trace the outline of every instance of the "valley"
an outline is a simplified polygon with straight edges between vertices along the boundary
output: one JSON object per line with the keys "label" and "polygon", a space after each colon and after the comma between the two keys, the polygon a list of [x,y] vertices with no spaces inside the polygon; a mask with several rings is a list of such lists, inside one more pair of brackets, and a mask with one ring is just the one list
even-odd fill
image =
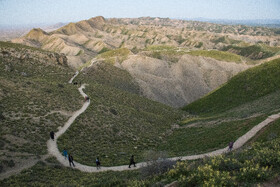
{"label": "valley", "polygon": [[[21,185],[27,186],[36,181],[33,185],[42,185],[52,177],[51,185],[90,185],[94,184],[108,186],[114,185],[125,186],[149,186],[157,183],[166,184],[176,181],[181,185],[204,185],[202,178],[210,183],[212,178],[204,173],[210,173],[217,181],[210,184],[234,185],[257,184],[278,177],[279,166],[278,151],[280,143],[279,115],[280,109],[280,76],[280,37],[275,28],[223,25],[200,22],[148,17],[134,18],[105,18],[100,16],[67,25],[50,32],[37,28],[22,37],[14,39],[10,42],[0,42],[0,124],[1,132],[0,147],[1,151],[0,160],[0,186]],[[95,158],[100,156],[102,164],[101,173],[86,173],[66,167],[68,163],[60,154],[65,147],[74,157],[76,162],[95,169]],[[147,156],[151,150],[153,155],[162,155],[162,162],[156,159],[156,163],[170,165],[158,173],[155,171],[148,176],[150,160]],[[230,140],[236,142],[234,151],[210,158],[187,161],[193,155],[215,152],[224,153]],[[256,136],[240,143],[237,139],[268,119],[265,127],[258,128]],[[110,171],[110,167],[115,167],[119,170],[126,170],[130,155],[135,155],[138,164],[136,170],[126,171]],[[53,129],[57,134],[55,141],[49,140],[49,133]],[[16,169],[18,175],[4,175]],[[90,102],[83,101],[86,93],[90,97]],[[147,167],[142,167],[142,163],[147,163]],[[174,158],[182,160],[175,163]],[[55,145],[59,148],[53,151]]]}

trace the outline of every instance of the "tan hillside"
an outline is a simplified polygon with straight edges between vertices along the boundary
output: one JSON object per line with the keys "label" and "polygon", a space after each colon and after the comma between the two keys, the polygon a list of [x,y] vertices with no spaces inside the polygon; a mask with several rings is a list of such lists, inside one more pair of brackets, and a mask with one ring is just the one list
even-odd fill
{"label": "tan hillside", "polygon": [[101,16],[80,21],[76,23],[70,23],[54,31],[47,33],[40,29],[34,29],[24,36],[13,40],[12,42],[24,44],[31,46],[38,47],[48,50],[66,54],[69,60],[70,65],[74,67],[78,67],[92,58],[103,49],[116,49],[120,47],[125,47],[131,50],[134,49],[141,50],[148,46],[157,45],[167,45],[184,48],[189,50],[204,49],[217,49],[221,50],[230,45],[234,45],[242,47],[246,46],[263,44],[267,46],[274,47],[279,46],[280,42],[280,38],[273,29],[259,27],[255,27],[223,25],[193,21],[176,20],[167,18],[153,18],[149,17],[135,18],[116,18],[108,19]]}
{"label": "tan hillside", "polygon": [[13,42],[27,45],[61,53],[66,55],[70,66],[77,68],[89,63],[91,59],[96,58],[100,61],[113,64],[118,67],[127,70],[135,79],[138,83],[142,91],[143,95],[154,100],[176,107],[181,107],[199,98],[215,89],[238,73],[252,66],[261,62],[265,59],[280,55],[280,35],[273,29],[258,27],[223,25],[193,21],[176,20],[167,18],[153,18],[149,17],[135,18],[118,18],[107,19],[100,16],[74,23],[70,23],[54,31],[48,33],[40,29],[33,29],[26,35],[20,38],[12,40]]}
{"label": "tan hillside", "polygon": [[228,62],[220,61],[210,58],[193,56],[189,55],[184,55],[179,59],[178,63],[174,63],[170,64],[166,61],[138,55],[130,55],[120,66],[128,71],[133,76],[140,86],[143,94],[150,99],[176,107],[181,107],[199,98],[208,93],[227,81],[230,78],[239,72],[251,67],[245,64],[240,64],[233,62]]}

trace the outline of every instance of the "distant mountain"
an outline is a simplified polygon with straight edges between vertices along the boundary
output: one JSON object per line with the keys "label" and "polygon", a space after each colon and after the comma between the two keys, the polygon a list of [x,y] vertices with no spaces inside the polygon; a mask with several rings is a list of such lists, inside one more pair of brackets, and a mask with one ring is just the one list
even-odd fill
{"label": "distant mountain", "polygon": [[260,19],[242,20],[237,20],[223,19],[219,19],[201,18],[183,18],[183,20],[188,20],[206,22],[219,24],[232,25],[241,25],[254,26],[258,26],[274,28],[280,28],[280,19]]}
{"label": "distant mountain", "polygon": [[141,94],[153,100],[176,107],[180,107],[197,99],[210,92],[229,80],[231,77],[255,64],[259,64],[261,59],[272,57],[280,53],[280,38],[275,29],[259,27],[252,27],[241,25],[225,25],[201,22],[197,21],[188,21],[165,18],[142,17],[140,18],[116,18],[106,19],[101,16],[90,18],[90,19],[68,24],[50,32],[46,32],[39,28],[33,29],[28,33],[22,37],[13,39],[12,42],[19,43],[59,53],[64,53],[67,57],[69,65],[76,69],[89,64],[93,60],[102,63],[108,63],[127,71],[141,87]]}
{"label": "distant mountain", "polygon": [[67,24],[65,23],[58,23],[54,24],[38,24],[20,25],[1,25],[0,23],[0,41],[8,41],[22,36],[26,34],[33,28],[37,28],[39,27],[45,31],[48,32],[55,30]]}

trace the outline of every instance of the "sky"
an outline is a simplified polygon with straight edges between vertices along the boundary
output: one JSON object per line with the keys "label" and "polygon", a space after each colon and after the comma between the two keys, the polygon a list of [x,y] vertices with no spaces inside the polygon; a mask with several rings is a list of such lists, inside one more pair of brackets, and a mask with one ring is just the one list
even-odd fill
{"label": "sky", "polygon": [[194,18],[227,19],[241,20],[256,19],[280,19],[280,0],[0,0],[0,25],[19,25],[43,23],[50,24],[48,23],[69,22],[75,22],[97,16],[103,16],[107,18],[143,17],[148,16],[152,17],[187,18],[189,19]]}

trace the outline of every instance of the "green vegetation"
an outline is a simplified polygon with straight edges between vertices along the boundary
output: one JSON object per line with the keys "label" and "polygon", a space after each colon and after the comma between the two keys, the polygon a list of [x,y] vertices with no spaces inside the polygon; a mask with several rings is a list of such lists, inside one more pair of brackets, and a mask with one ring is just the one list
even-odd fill
{"label": "green vegetation", "polygon": [[164,51],[164,50],[168,51],[172,50],[176,50],[177,48],[173,46],[163,45],[152,45],[147,47],[143,50],[154,51]]}
{"label": "green vegetation", "polygon": [[221,113],[233,108],[253,101],[261,98],[270,94],[276,93],[274,97],[279,97],[278,92],[280,88],[280,59],[276,59],[245,71],[240,73],[234,77],[224,85],[220,88],[211,93],[204,97],[184,107],[184,111],[185,110],[191,113],[198,114],[204,114],[211,115]]}
{"label": "green vegetation", "polygon": [[82,186],[132,186],[132,181],[140,178],[138,171],[111,172],[113,171],[94,173],[86,173],[76,170],[69,168],[63,167],[60,165],[47,164],[43,162],[39,162],[39,163],[29,169],[24,170],[21,174],[0,181],[0,186]]}
{"label": "green vegetation", "polygon": [[79,55],[83,54],[83,50],[79,50],[79,52],[74,56],[81,56]]}
{"label": "green vegetation", "polygon": [[267,116],[259,116],[261,117],[252,118],[241,120],[234,120],[227,122],[217,122],[214,124],[203,124],[191,127],[175,129],[172,134],[167,137],[166,139],[162,140],[161,144],[158,149],[159,150],[168,152],[170,156],[180,156],[185,155],[198,154],[212,151],[217,149],[226,147],[230,141],[235,141],[239,137],[243,135],[253,127],[257,124],[264,120]]}
{"label": "green vegetation", "polygon": [[272,56],[276,54],[275,50],[277,50],[277,48],[262,47],[265,45],[256,45],[246,46],[242,47],[233,45],[229,45],[229,46],[223,48],[222,50],[225,51],[230,51],[237,54],[242,56],[247,57],[254,60],[267,58]]}
{"label": "green vegetation", "polygon": [[[0,58],[0,138],[0,149],[5,150],[5,154],[0,154],[0,160],[5,160],[11,156],[16,160],[22,154],[30,153],[32,155],[41,155],[47,153],[47,149],[46,142],[49,138],[49,131],[55,130],[65,122],[68,116],[62,115],[58,111],[72,111],[77,109],[81,104],[78,99],[80,96],[75,86],[66,83],[74,72],[70,68],[53,64],[45,60],[44,63],[30,58],[26,59],[20,59],[9,56]],[[17,46],[18,51],[25,55],[33,52],[39,55],[44,55],[40,51],[29,48],[33,50],[25,51],[26,47],[21,45],[15,44],[6,44],[1,42],[1,47],[9,45],[10,47]],[[40,57],[47,59],[46,55]],[[16,152],[18,156],[14,156]]]}
{"label": "green vegetation", "polygon": [[130,50],[126,48],[121,48],[119,49],[111,50],[100,54],[96,57],[100,59],[104,59],[104,61],[108,63],[113,64],[117,61],[117,62],[121,63],[125,60],[126,60],[130,52]]}
{"label": "green vegetation", "polygon": [[0,181],[0,186],[15,186],[19,185],[24,186],[43,186],[58,185],[62,186],[73,185],[98,186],[163,186],[172,182],[177,181],[178,186],[250,186],[258,184],[261,184],[266,181],[271,180],[279,176],[280,166],[279,154],[280,144],[280,139],[278,138],[262,143],[255,143],[247,149],[236,151],[223,155],[196,161],[179,161],[174,168],[169,170],[163,174],[153,175],[143,177],[139,170],[133,171],[114,172],[86,173],[68,168],[66,168],[56,164],[48,164],[41,162],[29,169],[24,170],[21,174]]}
{"label": "green vegetation", "polygon": [[86,88],[85,92],[89,95],[93,104],[76,120],[62,137],[58,139],[58,145],[61,150],[65,147],[73,154],[78,162],[89,165],[95,165],[94,157],[98,156],[103,160],[102,164],[106,166],[113,165],[127,164],[129,158],[132,154],[136,155],[138,162],[142,159],[145,151],[159,146],[161,139],[165,137],[166,133],[174,122],[181,119],[182,112],[181,111],[147,99],[139,96],[139,88],[128,73],[109,64],[102,64],[102,65],[86,70],[87,76],[81,74],[77,78],[78,83],[81,80],[89,84]]}
{"label": "green vegetation", "polygon": [[43,52],[49,52],[40,48],[37,48],[24,45],[20,44],[13,43],[9,42],[6,42],[0,41],[0,48],[13,48],[17,50],[17,51],[25,49],[28,49],[37,51],[41,52],[45,53]]}
{"label": "green vegetation", "polygon": [[105,47],[104,47],[97,53],[99,54],[109,51],[110,51],[110,49]]}
{"label": "green vegetation", "polygon": [[[209,186],[250,186],[257,183],[260,183],[278,176],[280,168],[280,163],[278,151],[280,147],[280,138],[263,143],[255,143],[250,149],[246,149],[241,152],[234,152],[227,155],[217,156],[209,159],[205,159],[201,162],[180,162],[171,170],[160,177],[157,177],[157,181],[170,182],[177,180],[179,182],[179,186],[198,186],[202,185]],[[149,180],[142,180],[142,184],[149,184]]]}
{"label": "green vegetation", "polygon": [[234,54],[226,52],[213,50],[209,51],[203,50],[194,50],[196,51],[191,51],[187,53],[194,56],[203,56],[213,58],[221,61],[234,62],[240,63],[241,61],[241,59],[239,55]]}
{"label": "green vegetation", "polygon": [[197,44],[193,47],[200,48],[203,46],[203,42],[198,42],[198,44]]}
{"label": "green vegetation", "polygon": [[275,121],[268,126],[267,126],[261,131],[253,138],[253,142],[263,142],[270,141],[276,138],[280,138],[280,119],[279,119]]}
{"label": "green vegetation", "polygon": [[168,61],[174,63],[178,62],[181,56],[187,53],[184,49],[181,49],[176,47],[165,45],[151,45],[153,46],[149,46],[142,50],[144,51],[148,51],[144,53],[145,55],[150,57],[159,59]]}
{"label": "green vegetation", "polygon": [[216,39],[210,41],[216,44],[220,43],[231,44],[237,44],[242,42],[242,41],[230,39],[228,36],[223,36]]}

